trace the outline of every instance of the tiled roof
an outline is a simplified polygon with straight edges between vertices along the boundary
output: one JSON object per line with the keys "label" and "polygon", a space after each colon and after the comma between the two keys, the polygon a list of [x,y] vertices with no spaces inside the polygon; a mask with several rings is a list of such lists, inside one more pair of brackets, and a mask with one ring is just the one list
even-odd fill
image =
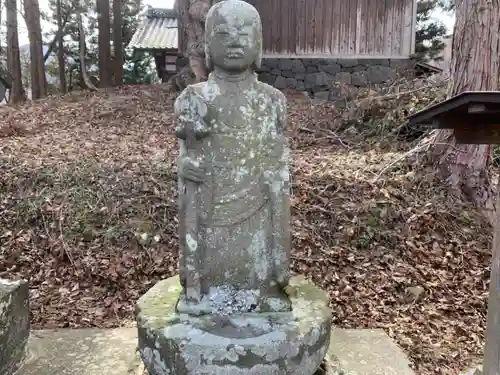
{"label": "tiled roof", "polygon": [[178,49],[178,30],[177,22],[174,11],[170,9],[164,9],[152,8],[148,10],[146,17],[136,31],[133,36],[128,46],[137,49],[147,50],[158,49]]}

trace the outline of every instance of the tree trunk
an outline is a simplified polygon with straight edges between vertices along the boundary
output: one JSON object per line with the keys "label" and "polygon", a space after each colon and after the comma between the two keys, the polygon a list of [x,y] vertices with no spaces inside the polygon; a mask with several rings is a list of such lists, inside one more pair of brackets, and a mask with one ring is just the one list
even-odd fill
{"label": "tree trunk", "polygon": [[100,87],[110,87],[112,84],[112,80],[110,46],[111,41],[110,30],[111,29],[110,22],[110,11],[109,0],[97,0],[96,5],[97,5],[98,21],[98,37],[99,67]]}
{"label": "tree trunk", "polygon": [[57,22],[58,28],[57,37],[58,49],[57,53],[58,57],[58,64],[59,82],[60,92],[64,94],[66,91],[66,86],[65,63],[64,53],[63,36],[63,24],[62,15],[61,0],[56,0],[57,16]]}
{"label": "tree trunk", "polygon": [[185,24],[190,21],[187,14],[189,8],[190,0],[175,0],[174,7],[177,15],[178,29],[178,50],[181,55],[187,56],[187,40],[186,29]]}
{"label": "tree trunk", "polygon": [[87,73],[85,63],[85,36],[82,19],[80,12],[77,15],[78,26],[79,32],[80,66],[82,78],[85,84],[88,89],[94,91],[98,89],[93,85]]}
{"label": "tree trunk", "polygon": [[113,0],[113,37],[114,59],[114,84],[119,86],[122,82],[124,73],[123,68],[124,63],[123,44],[123,28],[122,5],[122,0]]}
{"label": "tree trunk", "polygon": [[12,76],[12,86],[9,97],[9,103],[16,104],[25,100],[25,93],[23,88],[21,70],[20,54],[18,36],[17,11],[17,7],[16,0],[6,0],[7,39],[7,69]]}
{"label": "tree trunk", "polygon": [[[188,76],[194,76],[194,82],[198,82],[206,80],[208,75],[207,67],[205,65],[204,42],[204,33],[205,21],[207,13],[213,3],[217,2],[217,0],[177,0],[175,5],[178,16],[179,42],[179,50],[182,55],[188,57],[189,61],[189,69],[191,74],[186,75],[185,71],[178,73],[171,81],[181,82]],[[182,82],[181,87],[184,87],[191,82]]]}
{"label": "tree trunk", "polygon": [[32,93],[32,99],[38,99],[46,96],[47,90],[46,86],[45,67],[44,63],[40,19],[40,13],[38,0],[24,0],[24,8],[27,28],[28,28],[30,44],[30,64]]}
{"label": "tree trunk", "polygon": [[[459,0],[456,5],[456,22],[453,35],[451,65],[451,77],[448,92],[449,97],[457,95],[465,91],[487,91],[496,90],[498,86],[499,64],[499,42],[498,31],[500,27],[500,0]],[[457,144],[452,132],[448,130],[434,131],[434,138],[430,153],[431,161],[436,163],[448,183],[454,188],[464,193],[474,201],[484,212],[490,221],[494,223],[494,197],[487,169],[490,156],[490,145],[479,145]]]}

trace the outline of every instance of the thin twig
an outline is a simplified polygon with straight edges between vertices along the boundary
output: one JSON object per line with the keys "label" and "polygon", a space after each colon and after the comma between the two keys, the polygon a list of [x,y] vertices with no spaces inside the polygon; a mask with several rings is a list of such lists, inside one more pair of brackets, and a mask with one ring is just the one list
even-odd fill
{"label": "thin twig", "polygon": [[372,183],[376,183],[384,173],[390,169],[395,165],[402,161],[408,157],[421,150],[428,146],[428,144],[424,143],[412,149],[405,153],[395,160],[390,163],[380,171],[380,173],[370,182]]}
{"label": "thin twig", "polygon": [[61,242],[65,253],[69,260],[71,265],[74,266],[74,261],[73,257],[71,253],[71,249],[69,247],[66,243],[64,237],[64,233],[62,227],[63,217],[63,213],[64,201],[63,201],[60,206],[59,215],[58,228],[59,226],[60,236]]}

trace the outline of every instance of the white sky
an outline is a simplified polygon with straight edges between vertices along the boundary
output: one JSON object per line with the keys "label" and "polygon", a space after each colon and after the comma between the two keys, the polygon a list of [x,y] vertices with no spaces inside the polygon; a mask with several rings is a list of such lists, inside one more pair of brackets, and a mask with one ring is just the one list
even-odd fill
{"label": "white sky", "polygon": [[[18,17],[19,27],[19,41],[20,45],[28,44],[29,43],[26,26],[22,17]],[[173,7],[174,0],[145,0],[144,3],[153,7],[164,8],[169,8]],[[451,33],[455,18],[441,12],[435,12],[434,17],[443,21],[448,28],[448,32]],[[48,0],[39,0],[40,6],[42,10],[47,9],[48,5]],[[49,24],[43,23],[42,21],[42,32],[46,31],[50,28]]]}

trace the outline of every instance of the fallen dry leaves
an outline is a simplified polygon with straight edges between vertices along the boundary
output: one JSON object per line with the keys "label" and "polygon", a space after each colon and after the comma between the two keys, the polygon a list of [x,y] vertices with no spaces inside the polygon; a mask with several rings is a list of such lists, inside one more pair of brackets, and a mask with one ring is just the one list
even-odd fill
{"label": "fallen dry leaves", "polygon": [[[369,92],[359,102],[352,101],[341,111],[328,104],[315,104],[303,97],[291,98],[289,105],[293,150],[293,271],[307,275],[329,292],[336,326],[382,328],[401,345],[411,358],[419,374],[455,374],[479,358],[484,340],[485,310],[489,272],[491,229],[469,204],[451,196],[431,174],[414,170],[404,162],[384,168],[414,144],[394,141],[404,115],[438,98],[438,91],[433,88],[418,93],[381,100]],[[174,98],[159,86],[131,86],[94,93],[73,93],[62,97],[53,97],[16,108],[0,107],[0,277],[23,277],[30,280],[32,319],[34,328],[67,327],[115,327],[133,320],[134,301],[158,280],[175,274],[178,249],[175,160],[177,153],[171,113]]]}

